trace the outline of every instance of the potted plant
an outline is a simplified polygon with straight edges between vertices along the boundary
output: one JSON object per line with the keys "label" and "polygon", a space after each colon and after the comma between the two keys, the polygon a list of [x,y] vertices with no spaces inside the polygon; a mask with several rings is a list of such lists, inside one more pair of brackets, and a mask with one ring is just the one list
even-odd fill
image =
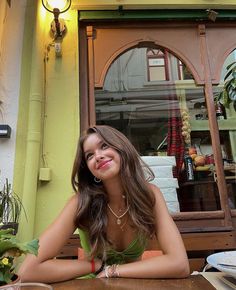
{"label": "potted plant", "polygon": [[38,239],[35,239],[29,242],[21,243],[18,241],[13,233],[13,229],[0,229],[0,286],[2,286],[13,282],[17,277],[17,276],[14,271],[16,266],[16,259],[23,254],[30,253],[36,255],[37,255],[39,246]]}
{"label": "potted plant", "polygon": [[236,61],[234,61],[226,67],[227,72],[224,78],[224,84],[223,88],[220,92],[215,95],[215,100],[216,104],[217,102],[221,103],[224,107],[228,108],[231,102],[234,106],[234,109],[236,109],[235,104],[236,106]]}
{"label": "potted plant", "polygon": [[12,189],[12,187],[7,178],[6,180],[2,190],[0,192],[0,229],[13,228],[14,230],[14,234],[16,234],[18,229],[18,225],[21,212],[23,210],[26,218],[26,214],[20,198]]}

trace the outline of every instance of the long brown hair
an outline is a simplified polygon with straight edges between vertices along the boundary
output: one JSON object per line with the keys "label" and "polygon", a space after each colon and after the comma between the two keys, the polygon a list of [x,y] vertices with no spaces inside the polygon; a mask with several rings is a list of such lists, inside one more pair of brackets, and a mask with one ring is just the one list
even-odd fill
{"label": "long brown hair", "polygon": [[156,203],[153,195],[147,183],[155,177],[149,167],[143,162],[135,148],[123,134],[114,128],[107,126],[95,126],[88,129],[81,137],[79,141],[71,178],[73,188],[79,195],[79,202],[77,216],[75,222],[77,227],[87,231],[91,246],[91,255],[98,254],[103,254],[105,249],[109,243],[106,233],[107,219],[107,195],[102,183],[98,184],[94,181],[94,177],[87,166],[83,146],[85,141],[89,135],[96,133],[107,144],[118,152],[121,160],[120,175],[123,189],[130,207],[129,211],[130,217],[134,226],[140,235],[147,237],[152,236],[155,232],[154,205]]}

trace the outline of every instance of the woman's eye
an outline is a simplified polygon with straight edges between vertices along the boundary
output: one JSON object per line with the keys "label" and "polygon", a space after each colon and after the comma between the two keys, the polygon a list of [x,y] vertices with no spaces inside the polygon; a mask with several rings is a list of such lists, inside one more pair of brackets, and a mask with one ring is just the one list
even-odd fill
{"label": "woman's eye", "polygon": [[103,143],[101,147],[103,149],[107,149],[109,146],[105,143]]}
{"label": "woman's eye", "polygon": [[92,153],[90,153],[86,155],[86,160],[87,160],[91,159],[92,155]]}

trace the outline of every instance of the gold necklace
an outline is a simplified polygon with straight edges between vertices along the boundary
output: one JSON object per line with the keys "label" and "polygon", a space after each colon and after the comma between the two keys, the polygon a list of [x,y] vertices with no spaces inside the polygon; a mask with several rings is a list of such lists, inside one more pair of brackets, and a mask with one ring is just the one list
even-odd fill
{"label": "gold necklace", "polygon": [[108,203],[107,205],[110,211],[117,219],[117,225],[120,225],[121,223],[121,218],[125,216],[129,210],[129,204],[128,206],[124,213],[122,215],[118,216],[112,209]]}

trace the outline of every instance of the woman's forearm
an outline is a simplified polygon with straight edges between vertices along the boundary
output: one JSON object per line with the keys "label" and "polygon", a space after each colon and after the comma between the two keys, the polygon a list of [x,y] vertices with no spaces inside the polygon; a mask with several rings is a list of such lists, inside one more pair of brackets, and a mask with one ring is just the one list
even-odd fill
{"label": "woman's forearm", "polygon": [[[130,263],[119,265],[116,269],[114,274],[117,276],[127,278],[183,278],[189,276],[189,265],[188,260],[183,258],[178,260],[172,259],[166,255],[161,255],[163,256],[155,257]],[[106,272],[105,270],[97,277],[106,277]],[[112,275],[112,270],[107,270],[107,274],[111,273]]]}
{"label": "woman's forearm", "polygon": [[[69,280],[81,276],[91,273],[91,262],[82,260],[74,260],[56,259],[52,259],[39,263],[32,262],[27,265],[23,264],[18,273],[20,275],[22,282],[30,282],[34,281],[48,283]],[[95,263],[95,271],[98,270],[101,265],[101,262],[97,261]]]}
{"label": "woman's forearm", "polygon": [[164,255],[140,261],[129,264],[119,265],[119,273],[121,277],[140,278],[181,278],[185,277],[189,275],[189,267],[188,260],[183,259],[178,261],[171,260],[168,256]]}

